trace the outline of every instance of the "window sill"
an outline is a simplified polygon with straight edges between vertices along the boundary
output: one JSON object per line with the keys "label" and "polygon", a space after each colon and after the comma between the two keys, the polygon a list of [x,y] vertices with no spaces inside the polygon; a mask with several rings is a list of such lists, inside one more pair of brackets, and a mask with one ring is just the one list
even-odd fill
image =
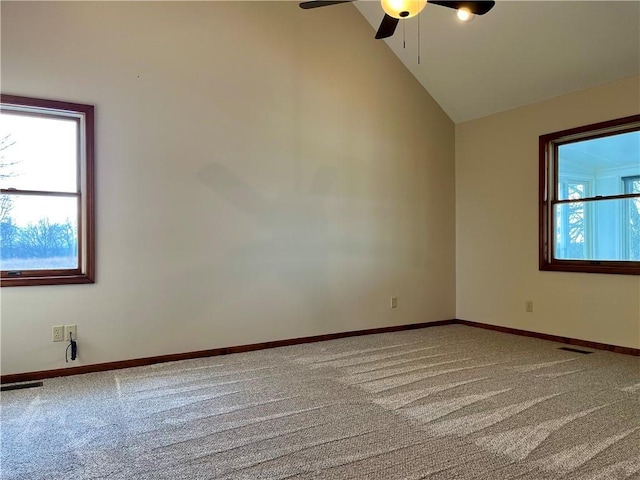
{"label": "window sill", "polygon": [[640,262],[623,262],[601,261],[556,261],[553,263],[542,263],[538,266],[540,271],[572,272],[583,273],[596,273],[607,274],[630,275],[640,275]]}
{"label": "window sill", "polygon": [[33,276],[3,277],[0,281],[0,286],[3,287],[31,286],[40,285],[57,285],[80,284],[86,284],[95,283],[95,280],[90,276],[86,274],[79,274],[75,275],[45,276]]}

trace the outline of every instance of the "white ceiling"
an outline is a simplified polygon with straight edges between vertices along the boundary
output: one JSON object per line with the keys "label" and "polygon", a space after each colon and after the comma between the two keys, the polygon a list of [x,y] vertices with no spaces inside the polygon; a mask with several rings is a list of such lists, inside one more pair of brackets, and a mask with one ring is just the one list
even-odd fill
{"label": "white ceiling", "polygon": [[[456,123],[463,122],[557,96],[640,74],[640,1],[498,1],[492,11],[465,24],[458,21],[453,10],[429,3],[418,17],[400,21],[394,37],[384,40],[405,65]],[[375,33],[384,15],[379,0],[361,0],[353,3],[372,26],[372,42]],[[420,24],[420,65],[417,64],[418,20]],[[347,4],[324,8],[350,8]],[[403,29],[407,45],[403,49]]]}

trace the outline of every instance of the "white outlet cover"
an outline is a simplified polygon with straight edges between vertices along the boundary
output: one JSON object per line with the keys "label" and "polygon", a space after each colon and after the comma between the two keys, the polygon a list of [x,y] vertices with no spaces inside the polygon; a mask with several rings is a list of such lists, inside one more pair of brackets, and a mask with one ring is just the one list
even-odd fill
{"label": "white outlet cover", "polygon": [[66,325],[64,328],[64,337],[65,341],[70,341],[70,336],[69,338],[70,332],[73,336],[73,340],[77,340],[77,326],[75,325]]}
{"label": "white outlet cover", "polygon": [[52,329],[52,341],[55,342],[59,342],[64,341],[64,326],[60,325],[58,326],[53,326]]}

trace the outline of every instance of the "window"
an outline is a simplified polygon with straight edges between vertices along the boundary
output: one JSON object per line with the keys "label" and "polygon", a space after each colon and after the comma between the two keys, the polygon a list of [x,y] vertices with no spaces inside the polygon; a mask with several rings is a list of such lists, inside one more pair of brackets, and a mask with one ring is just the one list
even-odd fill
{"label": "window", "polygon": [[540,163],[540,270],[627,274],[640,274],[640,115],[544,135],[539,138]]}
{"label": "window", "polygon": [[1,286],[46,285],[80,283],[94,283],[94,225],[93,106],[7,95],[2,95],[0,113],[0,247]]}

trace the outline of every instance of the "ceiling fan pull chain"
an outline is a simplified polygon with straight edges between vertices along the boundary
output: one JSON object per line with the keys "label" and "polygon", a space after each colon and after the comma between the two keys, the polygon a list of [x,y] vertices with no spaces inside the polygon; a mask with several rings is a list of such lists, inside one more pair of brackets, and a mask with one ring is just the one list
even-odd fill
{"label": "ceiling fan pull chain", "polygon": [[406,49],[406,22],[403,22],[403,49]]}
{"label": "ceiling fan pull chain", "polygon": [[418,42],[417,49],[417,62],[419,66],[420,64],[420,15],[417,16],[418,27],[417,38]]}

